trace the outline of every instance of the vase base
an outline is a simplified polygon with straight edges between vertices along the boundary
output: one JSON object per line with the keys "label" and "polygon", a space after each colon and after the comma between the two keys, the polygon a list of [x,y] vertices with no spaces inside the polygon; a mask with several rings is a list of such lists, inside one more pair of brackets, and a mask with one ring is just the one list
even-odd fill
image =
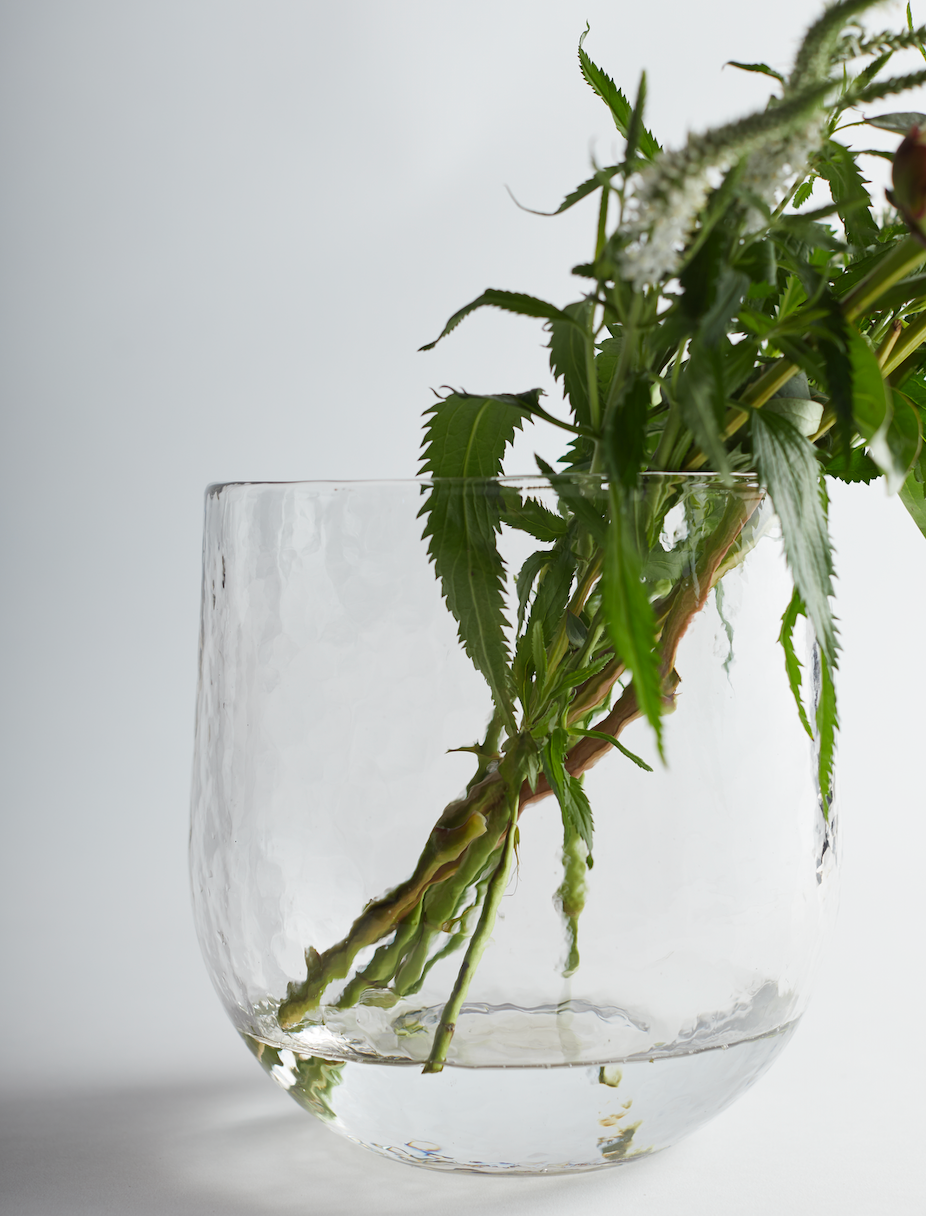
{"label": "vase base", "polygon": [[791,1022],[767,1034],[719,1047],[607,1063],[535,1067],[461,1067],[448,1064],[440,1074],[422,1075],[419,1065],[402,1062],[338,1061],[276,1049],[245,1036],[269,1073],[304,1107],[341,1135],[383,1156],[431,1169],[493,1174],[551,1174],[589,1171],[623,1164],[671,1145],[722,1112],[763,1074],[789,1041],[798,1023]]}

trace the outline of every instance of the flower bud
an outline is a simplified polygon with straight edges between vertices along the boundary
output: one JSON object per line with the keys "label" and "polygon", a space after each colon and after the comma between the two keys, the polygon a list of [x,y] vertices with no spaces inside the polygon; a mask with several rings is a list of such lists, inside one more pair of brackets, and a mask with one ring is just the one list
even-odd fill
{"label": "flower bud", "polygon": [[899,146],[894,156],[892,177],[893,191],[887,191],[888,198],[901,214],[913,234],[917,239],[926,244],[924,221],[926,217],[926,132],[914,125]]}

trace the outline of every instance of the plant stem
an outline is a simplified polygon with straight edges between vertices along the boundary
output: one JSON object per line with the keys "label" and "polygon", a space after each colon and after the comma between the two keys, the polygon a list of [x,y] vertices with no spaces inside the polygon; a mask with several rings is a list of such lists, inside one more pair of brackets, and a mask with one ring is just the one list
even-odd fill
{"label": "plant stem", "polygon": [[882,369],[885,376],[889,375],[901,365],[907,357],[913,353],[926,339],[926,313],[900,333],[882,365]]}
{"label": "plant stem", "polygon": [[479,921],[468,948],[449,999],[445,1005],[428,1060],[423,1067],[423,1073],[436,1073],[442,1071],[459,1014],[474,972],[486,948],[494,926],[499,905],[509,882],[515,854],[515,836],[519,805],[516,792],[508,797],[509,809],[507,833],[502,855],[490,881]]}

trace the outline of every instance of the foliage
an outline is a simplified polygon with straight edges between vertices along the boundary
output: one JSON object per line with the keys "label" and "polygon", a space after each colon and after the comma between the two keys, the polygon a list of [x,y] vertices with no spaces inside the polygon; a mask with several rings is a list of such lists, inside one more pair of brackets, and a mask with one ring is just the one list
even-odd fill
{"label": "foliage", "polygon": [[[567,927],[567,975],[578,967],[578,923],[593,855],[593,818],[581,775],[603,755],[624,748],[617,736],[634,717],[649,720],[661,752],[661,718],[674,704],[677,643],[710,591],[746,551],[758,503],[768,493],[779,517],[796,590],[781,625],[784,666],[803,727],[815,742],[821,811],[829,814],[837,717],[834,680],[838,659],[825,479],[878,484],[883,476],[925,533],[923,432],[926,391],[926,257],[926,151],[915,130],[901,144],[903,216],[873,207],[860,156],[837,137],[859,110],[870,125],[903,133],[923,115],[867,112],[868,105],[926,80],[926,71],[887,75],[894,52],[923,46],[926,29],[868,35],[854,22],[875,0],[838,0],[811,26],[787,75],[760,62],[732,65],[771,78],[775,91],[765,108],[665,150],[645,125],[645,76],[631,102],[579,43],[581,76],[607,108],[625,144],[621,163],[594,171],[553,214],[597,197],[594,259],[575,267],[579,297],[559,306],[516,292],[489,289],[452,315],[429,351],[472,312],[486,306],[535,318],[548,328],[552,378],[562,387],[569,420],[554,417],[541,405],[541,390],[484,397],[453,391],[428,409],[423,467],[428,548],[463,646],[492,691],[494,710],[467,793],[443,813],[411,879],[366,909],[342,943],[309,958],[309,978],[281,1006],[281,1024],[295,1025],[363,948],[394,934],[342,993],[341,1005],[376,987],[402,995],[421,983],[442,931],[441,953],[468,942],[467,953],[427,1069],[440,1069],[469,977],[490,933],[501,880],[510,868],[518,816],[532,800],[551,792],[560,804],[564,830],[564,882],[556,896]],[[514,432],[528,421],[552,422],[571,435],[560,473],[540,462],[556,497],[556,511],[497,478]],[[501,529],[519,531],[540,544],[513,575],[518,619],[507,620],[503,591],[508,577],[496,540]],[[802,675],[792,637],[799,616],[809,619],[817,640],[815,671]],[[680,509],[687,524],[684,544],[667,542],[665,520]],[[807,212],[811,192],[831,198]]]}

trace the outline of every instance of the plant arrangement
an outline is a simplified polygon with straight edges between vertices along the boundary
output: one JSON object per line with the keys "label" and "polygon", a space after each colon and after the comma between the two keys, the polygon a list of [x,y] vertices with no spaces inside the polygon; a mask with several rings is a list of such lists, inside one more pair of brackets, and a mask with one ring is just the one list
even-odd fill
{"label": "plant arrangement", "polygon": [[[517,292],[489,289],[448,319],[439,342],[477,308],[488,306],[543,320],[549,334],[550,368],[570,408],[567,421],[544,409],[541,389],[483,396],[451,391],[425,413],[423,520],[431,559],[466,652],[491,689],[493,712],[484,737],[470,746],[475,767],[465,793],[440,814],[409,877],[361,910],[343,939],[323,950],[306,949],[306,977],[290,987],[276,1014],[282,1030],[297,1028],[325,1001],[342,1010],[363,1001],[387,1006],[418,990],[434,962],[458,950],[461,960],[423,1071],[441,1071],[473,973],[487,945],[514,866],[521,816],[542,796],[555,796],[563,818],[563,879],[556,896],[568,938],[567,975],[580,966],[580,921],[593,854],[593,816],[581,775],[612,750],[647,768],[619,739],[628,722],[644,717],[662,754],[662,723],[677,694],[677,647],[691,620],[751,547],[758,505],[768,494],[780,520],[795,591],[781,622],[783,664],[802,724],[817,746],[819,797],[825,815],[830,805],[837,714],[834,680],[840,646],[831,606],[833,563],[827,524],[827,479],[888,485],[926,534],[923,439],[926,393],[926,115],[880,111],[882,100],[926,82],[926,68],[896,76],[888,71],[895,52],[917,47],[926,60],[926,27],[892,31],[867,33],[857,21],[875,0],[838,0],[810,26],[787,77],[762,64],[733,65],[775,80],[766,108],[665,150],[645,125],[646,76],[632,104],[578,43],[582,77],[609,110],[624,145],[620,162],[600,168],[565,198],[555,215],[589,199],[597,205],[593,257],[574,267],[578,299],[559,307]],[[557,496],[558,511],[496,480],[515,432],[530,420],[565,430],[570,442],[557,470],[538,460]],[[497,544],[503,528],[523,532],[538,544],[513,577],[516,620],[506,619],[507,573]],[[305,1102],[323,1116],[339,1064],[303,1059]],[[890,207],[875,206],[858,161],[870,155],[894,160]],[[813,625],[819,664],[814,705],[792,641],[800,616]],[[851,150],[838,134],[865,124],[904,136],[895,153]],[[686,544],[666,543],[665,518],[680,506],[686,515]],[[717,484],[740,488],[726,498],[709,492]],[[278,1052],[259,1044],[269,1068]],[[830,201],[807,208],[827,187]]]}

